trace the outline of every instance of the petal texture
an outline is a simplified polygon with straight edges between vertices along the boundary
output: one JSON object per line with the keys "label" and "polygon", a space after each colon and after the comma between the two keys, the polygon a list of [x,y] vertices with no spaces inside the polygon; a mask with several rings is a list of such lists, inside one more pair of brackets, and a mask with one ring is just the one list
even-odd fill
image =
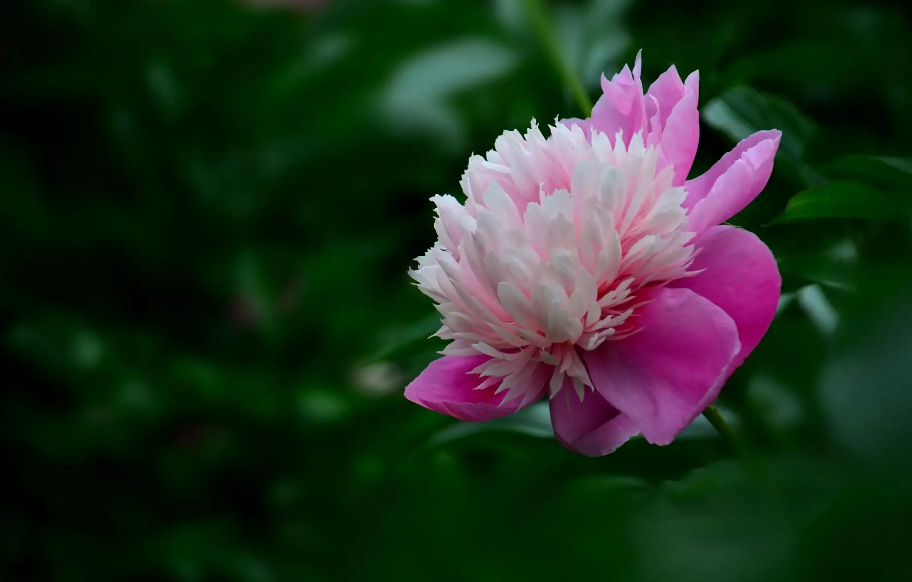
{"label": "petal texture", "polygon": [[651,119],[655,119],[660,126],[664,126],[672,110],[685,94],[685,85],[681,80],[676,68],[673,64],[666,72],[659,76],[649,88],[646,95],[646,102],[647,116]]}
{"label": "petal texture", "polygon": [[756,133],[741,141],[735,148],[720,159],[708,172],[684,184],[687,195],[684,206],[691,209],[689,216],[689,229],[698,233],[708,228],[722,223],[741,211],[764,189],[770,177],[776,153],[780,142],[781,134],[778,130],[770,130]]}
{"label": "petal texture", "polygon": [[592,125],[591,119],[568,118],[559,121],[564,125],[572,129],[573,126],[579,126],[583,132],[588,142],[591,141]]}
{"label": "petal texture", "polygon": [[565,386],[550,402],[551,419],[557,440],[566,448],[591,457],[597,457],[611,453],[639,431],[631,419],[612,406],[597,392],[587,391],[582,402],[570,386]]}
{"label": "petal texture", "polygon": [[486,356],[473,356],[469,357],[447,356],[433,362],[413,381],[406,387],[405,394],[407,399],[431,410],[452,416],[463,421],[480,422],[509,415],[539,399],[544,392],[545,382],[549,375],[544,366],[540,366],[529,382],[541,384],[537,397],[513,399],[503,404],[506,392],[496,393],[496,385],[479,390],[474,390],[486,379],[471,371],[491,359]]}
{"label": "petal texture", "polygon": [[690,289],[724,310],[734,321],[737,326],[741,349],[730,365],[728,373],[733,372],[755,348],[767,331],[776,313],[781,291],[781,277],[775,260],[769,248],[753,233],[735,227],[722,225],[710,228],[693,241],[698,253],[692,268],[703,272],[694,277],[677,280],[670,286]]}
{"label": "petal texture", "polygon": [[664,288],[655,293],[653,302],[645,306],[637,322],[643,330],[618,342],[607,342],[594,351],[584,353],[583,357],[596,390],[609,403],[630,418],[649,443],[666,445],[714,400],[727,377],[728,365],[741,349],[735,322],[719,307],[691,290]]}
{"label": "petal texture", "polygon": [[662,129],[662,135],[659,148],[667,164],[674,167],[673,186],[680,186],[684,184],[691,168],[696,155],[699,139],[699,117],[696,98],[693,94],[686,94],[673,108]]}
{"label": "petal texture", "polygon": [[698,87],[700,75],[696,71],[689,76],[686,82],[682,82],[676,69],[673,65],[650,86],[645,98],[646,115],[649,121],[648,143],[657,145],[662,153],[664,163],[674,167],[674,176],[673,185],[678,186],[683,185],[695,158],[699,139]]}
{"label": "petal texture", "polygon": [[618,132],[623,132],[624,145],[629,145],[633,134],[644,130],[647,124],[644,94],[640,77],[641,67],[641,56],[638,52],[633,71],[627,66],[619,73],[613,76],[610,81],[603,76],[601,82],[603,93],[593,108],[591,116],[593,128],[607,135],[613,142]]}

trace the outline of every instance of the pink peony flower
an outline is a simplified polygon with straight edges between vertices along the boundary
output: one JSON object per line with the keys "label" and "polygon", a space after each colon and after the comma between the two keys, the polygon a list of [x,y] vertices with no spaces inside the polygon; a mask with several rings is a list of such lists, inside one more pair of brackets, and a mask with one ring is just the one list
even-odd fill
{"label": "pink peony flower", "polygon": [[453,342],[406,388],[405,397],[429,409],[467,421],[483,421],[511,414],[548,395],[555,436],[565,447],[591,457],[608,454],[639,432],[652,444],[667,444],[715,399],[726,380],[756,346],[774,319],[782,283],[772,253],[753,233],[722,224],[757,197],[769,179],[780,138],[778,130],[758,132],[744,140],[703,175],[686,182],[698,145],[697,72],[682,81],[673,66],[643,93],[638,54],[633,72],[627,67],[610,81],[602,79],[603,94],[589,119],[557,122],[546,138],[534,122],[525,135],[506,131],[486,157],[472,156],[461,183],[466,199],[463,205],[450,195],[435,196],[437,242],[410,272],[421,291],[436,301],[444,323],[437,335]]}

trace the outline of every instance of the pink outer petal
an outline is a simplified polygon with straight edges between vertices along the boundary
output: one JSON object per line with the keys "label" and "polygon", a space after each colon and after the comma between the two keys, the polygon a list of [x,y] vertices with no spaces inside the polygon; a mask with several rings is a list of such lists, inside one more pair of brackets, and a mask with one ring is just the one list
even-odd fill
{"label": "pink outer petal", "polygon": [[770,130],[756,133],[740,142],[735,148],[724,156],[706,173],[684,184],[688,195],[683,207],[690,209],[689,228],[698,233],[710,227],[721,223],[738,213],[758,195],[766,185],[772,172],[774,159],[780,142],[781,134],[778,130]]}
{"label": "pink outer petal", "polygon": [[557,440],[566,448],[591,457],[603,456],[612,452],[639,432],[631,419],[606,402],[600,394],[587,389],[582,403],[573,388],[571,382],[567,380],[559,393],[550,400],[551,419]]}
{"label": "pink outer petal", "polygon": [[502,403],[508,391],[495,394],[497,386],[487,388],[480,390],[474,390],[485,378],[469,372],[491,358],[483,356],[460,357],[446,356],[430,363],[420,375],[406,387],[405,398],[431,410],[452,416],[460,420],[471,422],[481,422],[509,415],[541,398],[544,392],[547,375],[536,373],[533,377],[536,382],[540,380],[540,390],[535,398],[516,398],[506,403]]}
{"label": "pink outer petal", "polygon": [[755,133],[739,142],[732,150],[727,153],[703,175],[687,182],[686,187],[688,195],[684,205],[687,209],[691,209],[700,201],[705,198],[716,181],[723,174],[741,157],[743,153],[764,141],[768,140],[777,139],[781,136],[781,132],[777,130],[768,130]]}
{"label": "pink outer petal", "polygon": [[654,301],[644,306],[637,324],[642,326],[642,331],[617,342],[607,341],[594,351],[582,353],[595,389],[612,405],[629,417],[650,444],[668,445],[680,431],[691,423],[717,396],[726,378],[729,364],[740,349],[735,322],[719,307],[689,289],[662,288],[656,293]]}
{"label": "pink outer petal", "polygon": [[670,286],[690,289],[723,309],[734,321],[737,327],[741,348],[729,367],[728,374],[732,373],[756,347],[767,331],[776,313],[781,291],[781,278],[776,261],[768,247],[753,233],[730,226],[717,226],[708,229],[695,239],[694,246],[699,250],[691,270],[705,270],[697,276],[676,281]]}

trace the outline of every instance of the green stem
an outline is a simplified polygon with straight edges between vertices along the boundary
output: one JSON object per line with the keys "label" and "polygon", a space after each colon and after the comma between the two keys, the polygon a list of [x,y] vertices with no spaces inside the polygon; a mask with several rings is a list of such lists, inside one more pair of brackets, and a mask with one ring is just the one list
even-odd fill
{"label": "green stem", "polygon": [[728,443],[731,448],[737,451],[741,449],[741,444],[737,436],[734,431],[724,418],[714,406],[710,405],[703,411],[703,415],[717,431]]}
{"label": "green stem", "polygon": [[593,105],[582,84],[573,71],[561,51],[557,36],[549,21],[549,16],[543,0],[523,0],[526,12],[546,52],[554,65],[573,94],[576,101],[585,117],[590,117]]}

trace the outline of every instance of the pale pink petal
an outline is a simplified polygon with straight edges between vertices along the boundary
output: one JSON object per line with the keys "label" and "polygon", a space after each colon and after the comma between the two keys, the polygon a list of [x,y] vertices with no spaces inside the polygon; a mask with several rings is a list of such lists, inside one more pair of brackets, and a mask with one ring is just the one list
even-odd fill
{"label": "pale pink petal", "polygon": [[758,344],[767,331],[775,315],[779,301],[781,288],[781,278],[776,261],[768,247],[753,233],[730,226],[717,226],[708,229],[695,239],[694,244],[699,251],[691,269],[704,271],[696,276],[675,281],[670,286],[690,289],[722,308],[734,321],[737,326],[741,349],[729,367],[729,374],[737,368]]}
{"label": "pale pink petal", "polygon": [[703,297],[688,289],[663,288],[654,293],[652,302],[642,307],[636,322],[641,331],[622,340],[606,342],[592,352],[584,352],[583,357],[596,390],[613,406],[629,417],[650,443],[662,445],[667,444],[715,399],[724,382],[729,364],[740,349],[735,322],[722,309]]}
{"label": "pale pink petal", "polygon": [[645,107],[649,128],[646,145],[658,146],[661,152],[661,163],[658,169],[671,164],[675,169],[673,183],[674,187],[683,185],[695,158],[699,139],[699,117],[697,102],[699,75],[695,72],[689,76],[686,84],[682,82],[676,69],[673,65],[650,86],[645,98]]}
{"label": "pale pink petal", "polygon": [[758,132],[741,141],[735,148],[724,156],[706,173],[685,183],[686,197],[683,207],[690,209],[690,229],[699,232],[727,220],[739,212],[760,193],[768,181],[772,171],[774,159],[780,142],[781,132],[776,130]]}
{"label": "pale pink petal", "polygon": [[[431,410],[452,416],[460,420],[471,422],[480,422],[509,415],[540,398],[544,391],[545,385],[542,381],[537,398],[517,398],[501,405],[507,394],[507,390],[495,395],[496,386],[478,390],[474,390],[485,378],[469,372],[491,358],[487,356],[460,357],[447,356],[434,361],[413,381],[406,387],[405,394],[407,399]],[[543,380],[542,375],[535,375]]]}
{"label": "pale pink petal", "polygon": [[672,65],[666,72],[659,76],[649,88],[646,94],[646,105],[647,117],[651,119],[658,113],[657,123],[663,128],[665,123],[674,107],[683,97],[685,93],[685,87],[677,71],[676,67]]}
{"label": "pale pink petal", "polygon": [[642,68],[642,50],[638,50],[637,54],[635,57],[635,62],[633,72],[633,76],[638,80],[640,79]]}
{"label": "pale pink petal", "polygon": [[601,82],[603,94],[594,107],[591,116],[592,128],[607,135],[613,143],[618,131],[622,131],[625,145],[629,145],[633,134],[645,130],[647,122],[644,95],[640,78],[641,56],[638,52],[633,72],[627,66],[609,81],[603,76]]}
{"label": "pale pink petal", "polygon": [[[645,145],[650,146],[661,143],[661,139],[663,124],[660,118],[660,114],[658,102],[654,96],[647,95],[645,98],[645,103],[647,115],[647,122],[646,124],[647,130],[645,134]],[[661,167],[669,164],[664,160],[664,155],[662,155],[661,160],[663,164]]]}
{"label": "pale pink petal", "polygon": [[675,104],[662,129],[660,148],[667,162],[674,167],[674,173],[673,186],[682,186],[685,182],[696,155],[699,139],[699,117],[696,98],[692,93],[688,93]]}
{"label": "pale pink petal", "polygon": [[612,452],[639,432],[631,419],[606,402],[600,394],[587,389],[582,403],[568,380],[562,389],[550,402],[551,420],[557,440],[566,448],[591,457],[603,456]]}
{"label": "pale pink petal", "polygon": [[592,123],[590,119],[569,118],[561,120],[564,125],[571,128],[575,125],[580,127],[583,132],[588,140],[591,140]]}
{"label": "pale pink petal", "polygon": [[694,71],[685,79],[684,83],[685,87],[690,90],[693,94],[695,99],[699,102],[699,71]]}

